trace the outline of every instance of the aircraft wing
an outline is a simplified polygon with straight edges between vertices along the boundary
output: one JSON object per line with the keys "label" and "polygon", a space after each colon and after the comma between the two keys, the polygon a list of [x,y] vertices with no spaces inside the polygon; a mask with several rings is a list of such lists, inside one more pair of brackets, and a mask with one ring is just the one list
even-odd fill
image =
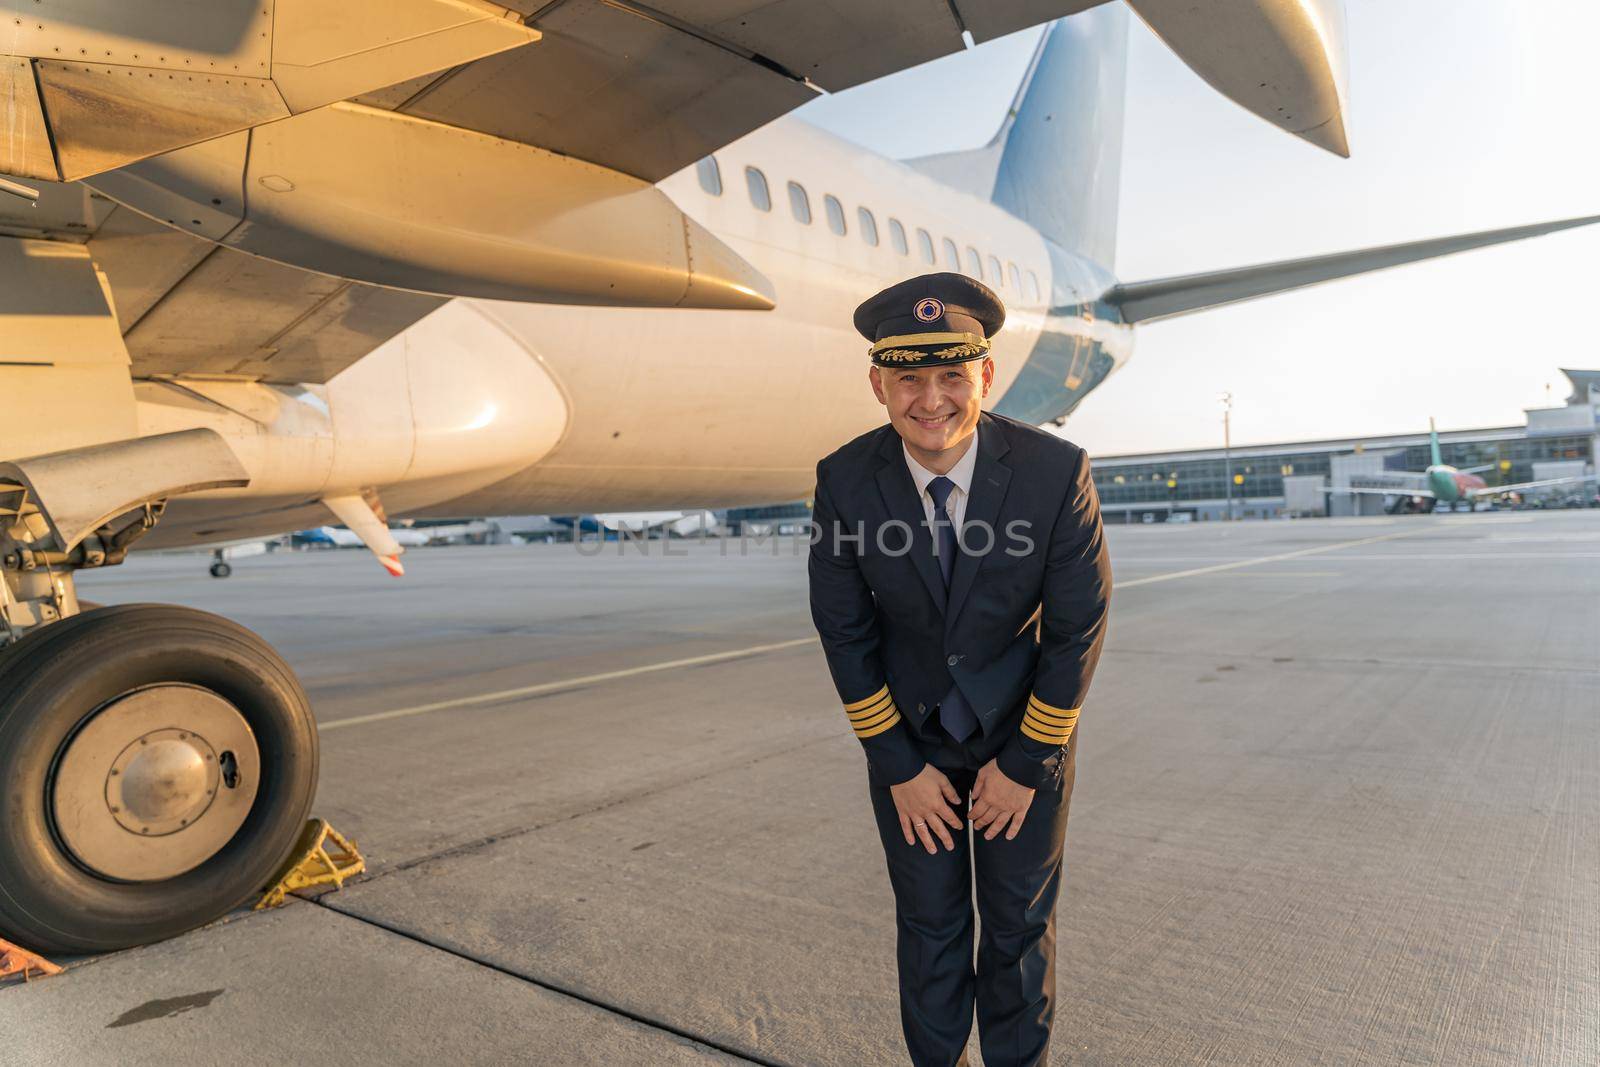
{"label": "aircraft wing", "polygon": [[1430,490],[1422,488],[1412,488],[1400,487],[1388,488],[1333,486],[1325,484],[1321,487],[1324,492],[1345,493],[1357,495],[1403,496],[1432,498],[1436,495]]}
{"label": "aircraft wing", "polygon": [[1592,482],[1596,481],[1596,475],[1584,475],[1550,479],[1546,479],[1470,490],[1470,496],[1475,499],[1556,486]]}
{"label": "aircraft wing", "polygon": [[[0,173],[22,176],[39,203],[0,190],[0,233],[88,242],[107,280],[136,376],[211,374],[281,383],[324,381],[453,296],[638,307],[771,308],[772,286],[752,266],[680,212],[653,183],[807,101],[991,39],[1096,6],[1106,0],[897,0],[820,4],[790,0],[280,0],[219,0],[173,7],[169,0],[79,0],[61,9],[0,0],[0,14],[27,15],[0,44],[0,107],[10,135],[0,138]],[[1200,10],[1188,0],[1129,0],[1130,6],[1200,76],[1239,105],[1316,145],[1343,152],[1344,50],[1342,0],[1241,0]]]}
{"label": "aircraft wing", "polygon": [[[871,0],[829,4],[801,0],[410,0],[216,0],[174,8],[170,0],[76,0],[61,12],[26,0],[0,0],[0,15],[26,15],[0,45],[0,96],[14,136],[0,143],[0,172],[41,179],[75,180],[196,143],[308,113],[345,99],[548,150],[654,182],[822,93],[839,91],[988,40],[1100,5],[1107,0]],[[1342,0],[1233,0],[1196,5],[1190,0],[1128,0],[1132,8],[1200,77],[1241,106],[1308,141],[1344,155],[1345,42]]]}
{"label": "aircraft wing", "polygon": [[1326,282],[1474,249],[1533,237],[1600,222],[1600,216],[1589,216],[1377,247],[1313,257],[1115,285],[1104,299],[1118,306],[1126,323],[1148,322],[1201,311]]}

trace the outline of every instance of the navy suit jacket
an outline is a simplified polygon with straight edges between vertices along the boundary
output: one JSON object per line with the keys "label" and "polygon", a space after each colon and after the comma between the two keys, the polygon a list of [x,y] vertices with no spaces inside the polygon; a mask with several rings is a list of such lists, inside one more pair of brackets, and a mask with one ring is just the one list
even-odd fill
{"label": "navy suit jacket", "polygon": [[1038,788],[1058,776],[1104,640],[1112,581],[1087,453],[1068,441],[1001,415],[980,415],[977,459],[961,533],[962,544],[947,593],[924,509],[905,463],[901,438],[889,424],[858,437],[818,463],[809,576],[812,613],[845,714],[866,752],[871,780],[881,786],[905,781],[919,773],[941,737],[933,709],[956,684],[978,717],[980,734],[968,740],[983,761],[998,757],[1000,771],[1023,785]]}

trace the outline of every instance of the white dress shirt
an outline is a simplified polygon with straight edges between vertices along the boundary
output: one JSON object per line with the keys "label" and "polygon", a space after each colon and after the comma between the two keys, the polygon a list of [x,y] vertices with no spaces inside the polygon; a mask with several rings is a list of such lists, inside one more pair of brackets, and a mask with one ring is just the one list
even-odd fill
{"label": "white dress shirt", "polygon": [[[945,475],[954,485],[945,504],[953,527],[959,537],[964,519],[965,508],[974,474],[978,443],[976,430],[964,455]],[[927,469],[915,460],[903,442],[902,446],[906,464],[919,494],[930,530],[933,530],[935,504],[927,490],[928,484],[939,475]]]}

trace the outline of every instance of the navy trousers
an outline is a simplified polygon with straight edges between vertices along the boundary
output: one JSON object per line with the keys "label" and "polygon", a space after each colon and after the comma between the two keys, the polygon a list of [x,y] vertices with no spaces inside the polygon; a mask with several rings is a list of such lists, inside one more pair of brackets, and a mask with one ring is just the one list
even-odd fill
{"label": "navy trousers", "polygon": [[[1061,881],[1062,855],[1078,738],[1074,735],[1059,779],[1036,792],[1018,836],[1008,842],[1002,833],[990,842],[967,827],[950,831],[957,848],[929,855],[920,844],[906,845],[888,787],[869,787],[896,903],[897,951],[902,1027],[914,1067],[963,1067],[975,1009],[985,1067],[1030,1067],[1046,1064],[1055,1007],[1055,912]],[[958,812],[963,817],[979,767],[971,765],[970,746],[949,741],[927,757],[947,775],[963,800]],[[979,931],[974,969],[974,872]]]}

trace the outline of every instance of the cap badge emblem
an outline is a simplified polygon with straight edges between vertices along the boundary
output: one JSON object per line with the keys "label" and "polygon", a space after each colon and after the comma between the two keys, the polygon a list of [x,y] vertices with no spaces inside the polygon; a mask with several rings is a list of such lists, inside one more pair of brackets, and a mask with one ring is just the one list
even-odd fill
{"label": "cap badge emblem", "polygon": [[935,321],[944,315],[945,308],[942,302],[936,298],[928,297],[919,301],[914,307],[914,315],[917,320],[927,323]]}

